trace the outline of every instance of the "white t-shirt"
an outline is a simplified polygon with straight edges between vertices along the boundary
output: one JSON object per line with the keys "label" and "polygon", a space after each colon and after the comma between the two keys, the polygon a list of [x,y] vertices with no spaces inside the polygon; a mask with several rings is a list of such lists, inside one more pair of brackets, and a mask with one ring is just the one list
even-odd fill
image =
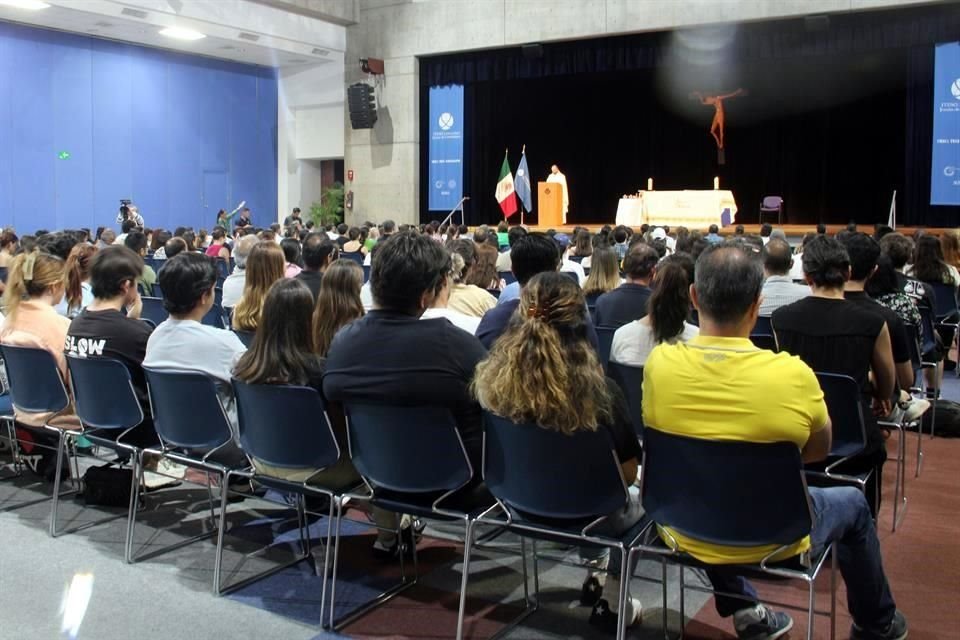
{"label": "white t-shirt", "polygon": [[584,269],[581,265],[573,261],[564,258],[561,263],[560,272],[573,272],[577,274],[578,280],[581,287],[585,284],[586,280]]}
{"label": "white t-shirt", "polygon": [[222,307],[227,308],[233,308],[238,304],[245,288],[245,281],[246,275],[245,270],[238,267],[224,281],[222,288]]}
{"label": "white t-shirt", "polygon": [[[622,326],[614,334],[610,355],[610,361],[633,366],[642,367],[652,351],[657,345],[651,325],[643,319],[639,319]],[[678,337],[665,341],[671,344],[678,342],[686,342],[699,335],[699,328],[684,321],[684,329]]]}
{"label": "white t-shirt", "polygon": [[192,320],[180,320],[169,318],[155,328],[148,341],[143,365],[150,368],[178,370],[203,373],[217,380],[219,395],[236,434],[237,430],[237,421],[231,385],[233,366],[247,349],[237,336],[231,331],[208,326]]}
{"label": "white t-shirt", "polygon": [[469,316],[448,308],[430,308],[425,311],[421,317],[421,320],[428,319],[445,318],[459,328],[474,336],[482,318]]}

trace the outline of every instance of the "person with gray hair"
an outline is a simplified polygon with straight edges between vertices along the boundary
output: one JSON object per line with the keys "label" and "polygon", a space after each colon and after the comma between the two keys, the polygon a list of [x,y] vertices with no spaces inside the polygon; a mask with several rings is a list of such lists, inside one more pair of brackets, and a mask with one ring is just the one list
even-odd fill
{"label": "person with gray hair", "polygon": [[[691,299],[699,312],[700,334],[687,343],[661,344],[650,355],[644,369],[643,417],[647,428],[687,438],[762,443],[791,442],[797,447],[804,463],[822,462],[832,447],[832,425],[815,371],[800,358],[755,347],[748,337],[759,313],[763,274],[761,261],[738,246],[725,243],[707,248],[698,259]],[[809,552],[816,558],[831,543],[847,589],[847,606],[853,621],[850,636],[853,640],[901,640],[907,637],[907,620],[897,608],[884,569],[875,525],[864,493],[854,487],[808,487],[814,522],[808,535],[780,548],[779,560]],[[710,566],[705,572],[716,593],[715,604],[720,617],[732,617],[737,638],[781,638],[794,624],[789,616],[760,604],[751,584],[727,565],[762,561],[771,555],[771,546],[733,546],[692,538],[663,526],[660,536]],[[804,267],[813,283],[839,279],[839,305],[851,304],[842,299],[842,286],[850,267],[842,250],[823,252],[813,245],[805,253]],[[823,255],[814,275],[807,262]],[[812,324],[821,325],[828,315],[823,313]],[[756,517],[764,518],[762,507]],[[803,472],[798,459],[797,473]]]}
{"label": "person with gray hair", "polygon": [[808,286],[794,283],[790,275],[794,261],[790,245],[784,240],[771,236],[770,240],[764,247],[761,253],[763,260],[763,267],[766,278],[761,292],[763,297],[759,313],[760,317],[770,317],[775,310],[810,295],[810,290]]}
{"label": "person with gray hair", "polygon": [[234,270],[224,281],[222,288],[222,307],[227,308],[233,308],[239,301],[244,291],[246,274],[245,269],[245,263],[252,249],[260,240],[253,234],[249,234],[242,237],[236,242],[233,255],[235,262]]}

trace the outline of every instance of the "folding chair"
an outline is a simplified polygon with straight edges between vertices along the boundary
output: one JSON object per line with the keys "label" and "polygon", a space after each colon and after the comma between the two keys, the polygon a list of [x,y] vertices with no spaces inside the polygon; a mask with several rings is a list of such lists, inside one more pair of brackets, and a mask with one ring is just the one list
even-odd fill
{"label": "folding chair", "polygon": [[573,280],[579,287],[579,276],[576,272],[572,271],[561,271],[561,274],[566,276]]}
{"label": "folding chair", "polygon": [[[16,437],[14,411],[11,397],[8,386],[5,383],[5,379],[0,376],[0,419],[6,426],[6,435],[11,451],[12,461],[14,468],[15,477],[20,475],[21,462],[19,452],[18,442]],[[0,369],[4,368],[2,362],[0,362]]]}
{"label": "folding chair", "polygon": [[[664,607],[666,611],[666,568],[668,561],[680,565],[680,620],[685,620],[684,593],[686,589],[709,592],[714,590],[685,583],[683,567],[703,569],[712,567],[684,552],[670,531],[704,542],[732,547],[756,547],[776,545],[776,549],[757,563],[724,566],[748,575],[785,578],[803,581],[808,588],[808,640],[812,640],[814,615],[820,613],[815,607],[815,582],[827,558],[832,557],[831,594],[831,639],[835,637],[836,579],[836,555],[829,544],[814,557],[808,551],[798,557],[780,559],[782,553],[810,534],[814,520],[799,450],[795,443],[758,443],[710,440],[673,435],[648,426],[645,432],[644,459],[641,468],[641,496],[647,514],[657,525],[661,535],[641,548],[641,552],[659,555],[663,561]],[[777,505],[758,517],[756,505]],[[666,637],[666,620],[663,616],[663,632]],[[794,605],[771,603],[796,609]]]}
{"label": "folding chair", "polygon": [[782,224],[782,217],[784,201],[782,197],[778,196],[765,196],[760,203],[758,219],[758,224],[763,224],[763,213],[776,214],[778,225]]}
{"label": "folding chair", "polygon": [[[921,317],[921,330],[919,364],[921,370],[932,369],[934,373],[933,401],[931,405],[931,439],[934,435],[936,420],[936,402],[939,398],[941,387],[939,372],[939,363],[928,356],[936,351],[937,346],[933,315],[933,310],[926,304],[917,304]],[[918,428],[917,463],[915,477],[919,477],[922,466],[923,454],[922,449],[923,437],[922,420]],[[926,396],[931,389],[927,387],[925,379],[921,377],[922,386],[916,391],[923,392]]]}
{"label": "folding chair", "polygon": [[607,372],[610,378],[617,382],[627,401],[634,429],[638,438],[642,443],[644,426],[642,411],[642,399],[643,367],[637,367],[610,361]]}
{"label": "folding chair", "polygon": [[[292,561],[228,587],[230,592],[311,557],[304,496],[327,496],[329,500],[328,524],[324,559],[320,619],[323,620],[334,515],[334,506],[340,493],[353,487],[328,487],[312,483],[311,479],[338,462],[341,453],[326,413],[326,408],[319,393],[314,388],[285,385],[249,385],[234,378],[232,382],[238,409],[240,443],[247,455],[273,467],[292,470],[316,470],[312,476],[304,481],[291,481],[256,471],[255,467],[244,471],[228,472],[228,477],[238,475],[256,480],[259,484],[286,494],[295,494],[301,540],[301,554]],[[220,528],[218,536],[215,578],[218,594],[227,590],[220,586],[224,529]]]}
{"label": "folding chair", "polygon": [[[72,390],[78,416],[84,429],[82,435],[96,445],[128,454],[132,460],[131,495],[128,507],[128,535],[130,530],[129,523],[133,516],[134,496],[139,490],[138,479],[141,448],[129,443],[123,442],[123,438],[144,421],[144,414],[136,394],[129,370],[124,364],[114,359],[103,357],[88,358],[67,354],[67,360]],[[56,508],[54,508],[51,526],[51,535],[57,535],[55,530]]]}
{"label": "folding chair", "polygon": [[169,315],[164,307],[162,298],[146,297],[142,297],[142,306],[141,317],[154,323],[154,325],[158,325],[167,319]]}
{"label": "folding chair", "polygon": [[224,312],[222,307],[217,303],[216,302],[201,320],[201,324],[221,329],[227,328],[224,319]]}
{"label": "folding chair", "polygon": [[501,271],[497,273],[501,279],[508,285],[518,281],[515,276],[511,271]]}
{"label": "folding chair", "polygon": [[[350,457],[368,489],[365,494],[348,494],[351,499],[361,500],[395,513],[463,522],[465,532],[464,562],[456,638],[462,638],[469,556],[476,515],[490,507],[490,501],[478,505],[470,486],[474,478],[474,470],[450,409],[440,407],[379,405],[345,402]],[[337,629],[367,613],[374,607],[392,598],[418,582],[416,546],[412,549],[414,576],[411,581],[405,574],[402,549],[400,554],[402,582],[338,621],[334,622],[340,527],[343,509],[338,500],[331,593],[330,627]]]}
{"label": "folding chair", "polygon": [[[168,459],[176,463],[204,471],[208,479],[206,487],[210,504],[211,531],[148,554],[150,558],[208,537],[224,527],[228,491],[226,483],[228,473],[243,468],[216,461],[216,455],[232,445],[233,437],[229,420],[218,396],[216,383],[212,378],[197,372],[166,370],[144,367],[148,385],[151,409],[160,447],[143,449],[139,463],[139,484],[143,482],[143,458],[147,455]],[[139,495],[134,496],[134,516],[131,520],[126,557],[128,564],[144,558],[134,557],[133,539]],[[221,511],[219,521],[215,518],[213,493],[209,482],[210,474],[216,474],[220,480]],[[219,586],[215,580],[213,587],[215,595]]]}
{"label": "folding chair", "polygon": [[[52,418],[70,406],[69,396],[55,359],[51,353],[41,348],[7,345],[0,346],[8,377],[12,407],[24,413],[50,414]],[[51,536],[56,536],[55,517],[60,497],[79,493],[79,472],[74,451],[72,458],[74,463],[73,474],[74,489],[62,493],[59,486],[62,475],[64,449],[69,446],[73,452],[76,438],[81,432],[45,424],[36,431],[48,430],[58,435],[57,454],[49,531]],[[14,508],[38,504],[48,499],[44,498],[16,505]],[[15,451],[20,451],[15,431],[12,433]],[[50,446],[35,444],[43,449]]]}
{"label": "folding chair", "polygon": [[237,336],[246,347],[249,348],[252,346],[256,333],[252,331],[248,331],[232,329],[233,333]]}
{"label": "folding chair", "polygon": [[636,545],[650,521],[643,517],[626,531],[618,534],[604,534],[601,528],[610,514],[624,509],[629,499],[628,489],[611,439],[606,430],[584,430],[568,435],[533,424],[518,424],[484,411],[484,443],[483,476],[487,487],[497,500],[497,505],[480,516],[479,523],[503,526],[523,538],[533,538],[534,598],[531,603],[527,589],[526,562],[524,557],[524,589],[527,608],[514,624],[535,611],[538,605],[539,583],[536,540],[546,540],[616,550],[621,556],[617,639],[625,638],[625,607]]}
{"label": "folding chair", "polygon": [[[827,458],[827,464],[823,472],[807,470],[808,474],[846,484],[853,484],[862,490],[866,497],[867,483],[874,470],[857,474],[837,472],[836,468],[861,453],[865,448],[867,443],[866,428],[859,386],[852,377],[844,375],[815,372],[823,393],[832,425],[832,446]],[[879,485],[874,500],[874,513],[879,511]]]}
{"label": "folding chair", "polygon": [[[944,345],[948,350],[954,346],[960,346],[960,306],[957,299],[957,288],[953,285],[940,282],[928,282],[924,281],[923,285],[932,288],[935,298],[936,307],[935,311],[936,329],[946,329],[952,332],[951,345]],[[957,366],[957,376],[960,376],[960,366]]]}
{"label": "folding chair", "polygon": [[613,340],[617,327],[601,326],[597,326],[596,331],[598,336],[599,344],[598,356],[605,372],[607,371]]}

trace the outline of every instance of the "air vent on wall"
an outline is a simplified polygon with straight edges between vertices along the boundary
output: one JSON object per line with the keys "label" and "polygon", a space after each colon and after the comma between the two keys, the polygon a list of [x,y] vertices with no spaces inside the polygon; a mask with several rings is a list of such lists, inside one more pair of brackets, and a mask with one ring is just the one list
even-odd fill
{"label": "air vent on wall", "polygon": [[294,58],[292,59],[288,59],[287,62],[289,64],[301,64],[306,63],[309,61],[308,60],[300,58]]}
{"label": "air vent on wall", "polygon": [[237,48],[231,45],[224,45],[217,48],[219,50],[227,51],[234,50]]}
{"label": "air vent on wall", "polygon": [[240,39],[252,42],[257,42],[261,37],[258,35],[245,32],[241,32],[238,36]]}
{"label": "air vent on wall", "polygon": [[314,48],[311,53],[314,55],[325,56],[329,54],[329,50],[318,48]]}
{"label": "air vent on wall", "polygon": [[123,15],[140,19],[145,19],[148,17],[148,13],[144,11],[126,7],[122,9],[121,14]]}
{"label": "air vent on wall", "polygon": [[99,21],[95,23],[95,27],[107,28],[114,27],[113,23],[108,22],[104,21]]}

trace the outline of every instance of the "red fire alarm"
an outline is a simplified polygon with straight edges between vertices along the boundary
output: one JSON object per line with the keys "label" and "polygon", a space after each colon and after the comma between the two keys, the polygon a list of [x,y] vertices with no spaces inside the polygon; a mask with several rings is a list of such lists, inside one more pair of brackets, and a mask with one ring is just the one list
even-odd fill
{"label": "red fire alarm", "polygon": [[354,173],[352,169],[349,169],[347,172],[347,178],[349,181],[353,181],[354,177]]}

